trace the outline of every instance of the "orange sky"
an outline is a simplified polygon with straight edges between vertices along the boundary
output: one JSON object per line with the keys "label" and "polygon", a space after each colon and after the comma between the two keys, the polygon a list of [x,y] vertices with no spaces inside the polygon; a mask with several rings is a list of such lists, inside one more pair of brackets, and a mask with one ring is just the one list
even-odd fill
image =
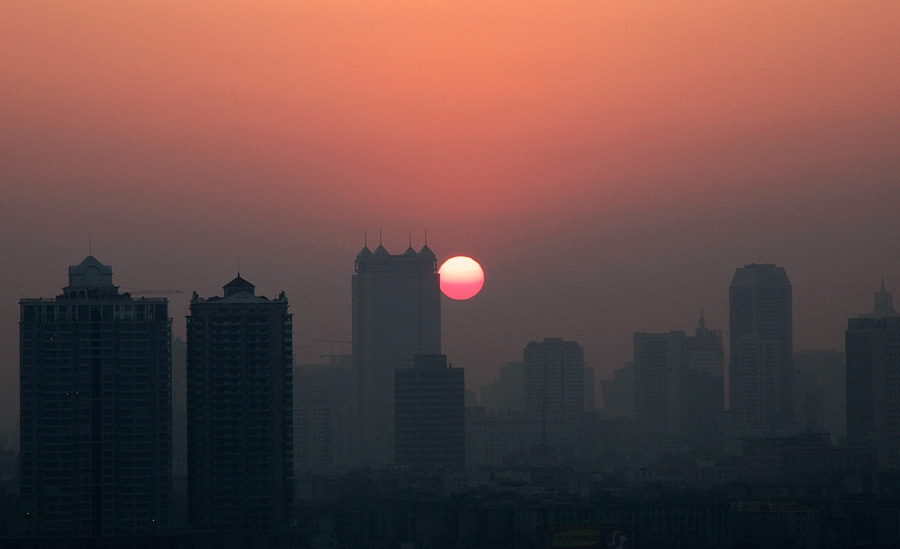
{"label": "orange sky", "polygon": [[[399,254],[411,228],[418,246],[425,227],[439,259],[463,253],[481,260],[488,275],[477,301],[445,304],[445,350],[474,384],[489,380],[499,363],[519,358],[527,340],[553,336],[580,340],[591,362],[607,372],[629,357],[631,332],[690,329],[701,306],[714,326],[727,331],[727,285],[735,268],[749,262],[775,262],[785,266],[794,284],[797,346],[839,346],[844,319],[865,310],[880,274],[900,282],[897,214],[900,209],[900,3],[893,1],[841,2],[411,1],[311,2],[6,2],[0,9],[0,255],[9,266],[3,276],[0,346],[4,386],[16,385],[16,302],[20,297],[54,296],[65,283],[65,266],[82,260],[91,233],[97,258],[113,265],[118,285],[216,292],[233,274],[237,254],[263,293],[289,292],[298,332],[298,362],[316,359],[321,350],[306,340],[349,337],[349,275],[364,232],[385,228],[385,245]],[[176,335],[182,331],[187,299],[172,306]]]}

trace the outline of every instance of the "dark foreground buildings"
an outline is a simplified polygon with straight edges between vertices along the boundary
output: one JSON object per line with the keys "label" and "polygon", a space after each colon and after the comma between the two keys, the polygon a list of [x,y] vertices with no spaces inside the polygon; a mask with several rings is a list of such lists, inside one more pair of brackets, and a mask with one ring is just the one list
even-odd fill
{"label": "dark foreground buildings", "polygon": [[20,339],[21,423],[20,486],[24,536],[32,537],[99,538],[160,535],[169,532],[172,519],[172,476],[170,323],[167,299],[135,299],[112,284],[112,268],[89,255],[80,265],[69,267],[69,284],[56,299],[23,299],[20,303]]}
{"label": "dark foreground buildings", "polygon": [[392,464],[395,460],[394,449],[395,442],[394,373],[396,369],[412,367],[415,354],[441,354],[440,288],[435,255],[426,245],[418,253],[410,246],[402,255],[392,255],[380,244],[374,252],[364,247],[355,258],[355,272],[352,277],[352,357],[357,386],[356,413],[357,466],[376,466]]}
{"label": "dark foreground buildings", "polygon": [[194,293],[187,322],[188,506],[190,523],[194,528],[224,531],[262,532],[281,528],[291,520],[293,498],[292,399],[292,320],[284,293],[274,300],[255,295],[255,287],[239,276],[224,286],[224,296],[205,299]]}

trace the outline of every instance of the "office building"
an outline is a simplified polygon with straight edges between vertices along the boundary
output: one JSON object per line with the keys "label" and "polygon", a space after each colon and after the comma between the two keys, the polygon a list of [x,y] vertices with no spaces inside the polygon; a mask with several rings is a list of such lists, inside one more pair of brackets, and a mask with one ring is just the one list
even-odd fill
{"label": "office building", "polygon": [[872,314],[849,320],[846,332],[846,390],[847,436],[849,444],[876,447],[879,466],[883,468],[900,468],[900,318],[893,309],[891,295],[885,291],[882,283],[881,292],[876,293],[875,308]]}
{"label": "office building", "polygon": [[255,287],[239,275],[224,287],[224,296],[205,299],[194,293],[187,322],[188,507],[190,524],[196,529],[250,532],[272,531],[288,524],[291,518],[293,497],[292,396],[292,319],[288,311],[288,301],[283,292],[275,300],[255,295]]}
{"label": "office building", "polygon": [[580,419],[584,411],[584,367],[583,348],[575,341],[565,341],[560,338],[544,338],[542,342],[529,342],[524,351],[525,411],[531,417],[551,421]]}
{"label": "office building", "polygon": [[352,357],[356,378],[356,433],[358,466],[379,466],[394,463],[394,370],[413,366],[415,354],[441,354],[441,336],[440,286],[435,254],[425,245],[418,253],[410,246],[402,255],[392,255],[380,244],[373,253],[365,246],[355,258],[355,272],[352,277]]}
{"label": "office building", "polygon": [[463,469],[465,465],[465,404],[464,369],[448,366],[446,355],[417,355],[414,359],[414,366],[395,369],[395,436],[396,464],[416,467],[441,467],[455,469]]}
{"label": "office building", "polygon": [[21,421],[20,486],[25,535],[30,537],[103,538],[162,535],[172,527],[172,503],[171,329],[166,298],[135,298],[112,284],[112,268],[89,255],[79,265],[69,266],[69,284],[56,299],[23,299],[20,303],[20,415]]}
{"label": "office building", "polygon": [[792,288],[784,269],[771,264],[750,264],[736,270],[729,289],[729,331],[730,337],[729,380],[730,410],[733,426],[738,431],[762,435],[782,432],[791,425],[793,413],[792,382],[793,371],[792,302]]}

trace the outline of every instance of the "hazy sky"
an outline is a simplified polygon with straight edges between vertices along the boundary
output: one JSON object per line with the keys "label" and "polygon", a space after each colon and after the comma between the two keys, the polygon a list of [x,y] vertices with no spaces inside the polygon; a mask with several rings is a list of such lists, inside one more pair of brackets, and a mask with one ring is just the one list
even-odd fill
{"label": "hazy sky", "polygon": [[14,425],[18,412],[18,299],[54,296],[66,285],[67,267],[84,259],[91,235],[94,255],[114,268],[114,282],[123,287],[184,291],[171,297],[174,333],[182,336],[190,292],[217,295],[238,269],[266,296],[286,290],[294,317],[296,362],[350,349],[313,340],[350,338],[350,276],[366,230],[375,245],[380,227],[389,252],[422,246],[424,229],[439,260],[462,253],[479,259],[486,271],[485,289],[472,301],[443,303],[444,350],[473,388],[493,378],[499,365],[520,358],[527,341],[553,336],[580,341],[588,361],[606,375],[630,357],[633,331],[691,330],[702,307],[711,326],[727,331],[727,288],[735,268],[752,262],[784,265],[794,287],[795,348],[841,348],[846,318],[868,310],[882,274],[900,296],[900,1],[881,1],[465,1],[103,1],[51,2],[34,0],[0,4],[0,425]]}

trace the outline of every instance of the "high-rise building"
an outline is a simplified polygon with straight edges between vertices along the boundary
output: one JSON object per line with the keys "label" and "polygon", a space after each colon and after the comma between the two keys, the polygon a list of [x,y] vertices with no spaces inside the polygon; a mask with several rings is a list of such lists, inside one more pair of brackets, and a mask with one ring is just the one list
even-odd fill
{"label": "high-rise building", "polygon": [[224,287],[224,296],[205,299],[193,293],[187,325],[188,503],[189,519],[194,528],[224,531],[262,532],[284,527],[291,519],[293,496],[292,393],[292,321],[284,291],[275,300],[255,295],[255,287],[239,275]]}
{"label": "high-rise building", "polygon": [[411,246],[401,255],[392,255],[380,244],[373,253],[365,246],[355,258],[355,272],[352,278],[352,359],[356,374],[357,396],[356,426],[359,449],[355,454],[361,460],[357,465],[384,465],[393,463],[395,439],[394,424],[394,370],[414,365],[414,355],[441,353],[440,287],[435,254],[426,245],[417,253]]}
{"label": "high-rise building", "polygon": [[69,266],[69,284],[56,299],[23,299],[20,303],[20,412],[21,422],[20,481],[25,535],[39,537],[112,537],[153,535],[168,532],[172,523],[172,501],[171,328],[166,298],[134,298],[112,284],[112,268],[89,255],[79,265]]}
{"label": "high-rise building", "polygon": [[638,433],[638,443],[642,453],[652,455],[657,454],[672,442],[684,421],[680,395],[686,373],[685,333],[681,331],[673,331],[668,333],[635,333],[633,338],[634,352],[634,396],[635,426]]}
{"label": "high-rise building", "polygon": [[795,383],[794,391],[795,397],[795,419],[805,431],[829,432],[834,443],[844,442],[846,438],[847,415],[846,410],[846,372],[844,352],[836,350],[803,350],[794,353]]}
{"label": "high-rise building", "polygon": [[414,366],[395,370],[395,426],[396,464],[417,467],[442,467],[460,469],[465,467],[465,401],[464,370],[447,365],[446,355],[415,355]]}
{"label": "high-rise building", "polygon": [[900,468],[900,319],[891,305],[892,298],[882,285],[881,292],[876,293],[875,309],[872,314],[849,320],[846,332],[846,390],[847,436],[849,444],[860,445],[870,445],[876,448],[879,465],[883,467]]}
{"label": "high-rise building", "polygon": [[542,342],[529,342],[524,351],[525,412],[529,417],[552,421],[561,420],[575,420],[580,418],[584,411],[584,367],[583,348],[575,341],[565,341],[560,338],[544,338]]}
{"label": "high-rise building", "polygon": [[634,398],[635,424],[640,445],[649,454],[657,453],[667,445],[688,446],[711,453],[718,452],[724,408],[724,350],[720,331],[708,329],[702,314],[693,336],[687,336],[682,330],[663,333],[635,333],[634,338]]}
{"label": "high-rise building", "polygon": [[730,340],[729,377],[730,413],[734,428],[745,432],[750,431],[761,434],[772,433],[788,427],[792,422],[793,409],[792,386],[793,367],[792,306],[792,288],[784,269],[771,264],[750,264],[736,270],[729,289],[729,328]]}
{"label": "high-rise building", "polygon": [[354,379],[350,355],[331,355],[329,365],[316,364],[294,365],[294,440],[295,470],[298,474],[306,472],[323,473],[345,470],[351,465],[352,439],[352,413],[355,407],[348,397]]}

